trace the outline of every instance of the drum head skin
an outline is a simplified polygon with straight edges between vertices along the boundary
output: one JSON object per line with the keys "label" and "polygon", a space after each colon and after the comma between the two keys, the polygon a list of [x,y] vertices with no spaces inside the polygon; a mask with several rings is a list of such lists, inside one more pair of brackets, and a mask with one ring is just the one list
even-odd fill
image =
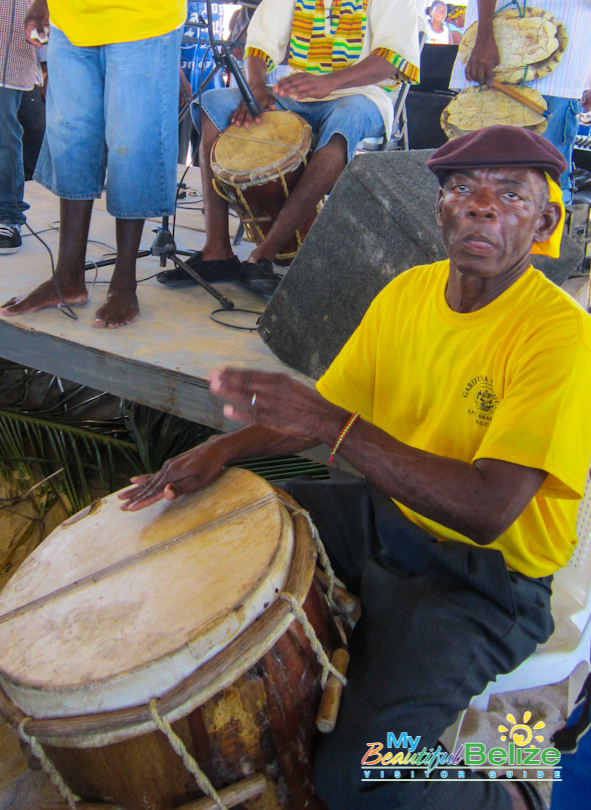
{"label": "drum head skin", "polygon": [[293,551],[293,524],[274,489],[264,480],[245,470],[231,469],[205,490],[170,503],[164,499],[139,512],[122,512],[116,494],[103,499],[89,514],[81,513],[55,530],[21,566],[0,595],[0,685],[17,706],[34,718],[81,715],[141,705],[173,688],[228,644],[279,598],[290,568]]}
{"label": "drum head skin", "polygon": [[[515,8],[503,10],[496,15],[493,23],[495,38],[499,51],[500,63],[494,70],[495,77],[502,82],[510,84],[520,84],[523,80],[530,81],[546,75],[553,71],[564,56],[568,40],[567,33],[563,25],[547,12],[541,9],[526,7],[524,16],[520,17],[519,11]],[[477,21],[466,30],[459,47],[459,54],[463,64],[467,65],[476,40]]]}
{"label": "drum head skin", "polygon": [[[441,116],[441,126],[449,139],[486,127],[501,124],[507,126],[520,126],[542,134],[546,130],[547,122],[545,118],[529,108],[498,91],[477,87],[470,87],[457,95],[444,110]],[[536,91],[527,86],[518,90],[525,96],[538,104],[545,109],[547,105],[543,97]]]}
{"label": "drum head skin", "polygon": [[261,124],[253,123],[250,128],[231,126],[221,133],[212,147],[211,161],[214,174],[221,181],[242,187],[276,179],[280,172],[293,171],[303,162],[311,146],[311,128],[301,117],[288,111],[268,111],[263,114]]}

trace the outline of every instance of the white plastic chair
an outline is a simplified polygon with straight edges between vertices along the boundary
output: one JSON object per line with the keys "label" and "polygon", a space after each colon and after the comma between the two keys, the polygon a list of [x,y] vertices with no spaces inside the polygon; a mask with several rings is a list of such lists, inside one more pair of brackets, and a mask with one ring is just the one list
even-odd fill
{"label": "white plastic chair", "polygon": [[[534,653],[515,670],[508,674],[499,676],[496,681],[489,684],[483,693],[472,700],[471,707],[483,711],[487,711],[490,695],[540,687],[556,683],[568,678],[568,716],[572,712],[576,698],[590,670],[591,620],[591,480],[588,474],[583,498],[580,503],[577,517],[576,532],[578,541],[568,564],[554,575],[552,587],[552,613],[555,623],[555,631],[546,643],[538,647]],[[457,741],[465,712],[462,712],[454,725],[447,729],[441,740],[452,751]]]}

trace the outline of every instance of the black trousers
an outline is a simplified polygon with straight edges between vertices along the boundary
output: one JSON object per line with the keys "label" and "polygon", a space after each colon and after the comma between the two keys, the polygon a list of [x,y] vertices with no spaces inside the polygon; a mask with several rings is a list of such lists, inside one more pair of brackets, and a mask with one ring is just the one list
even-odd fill
{"label": "black trousers", "polygon": [[348,680],[335,731],[321,739],[315,760],[316,790],[331,810],[391,810],[398,807],[425,810],[511,810],[511,798],[501,783],[477,778],[452,782],[439,779],[411,782],[363,782],[361,761],[371,742],[382,742],[386,751],[387,732],[421,737],[417,750],[437,748],[439,738],[456,717],[499,674],[512,671],[549,637],[554,627],[550,611],[551,577],[532,579],[508,570],[500,552],[459,542],[440,542],[405,518],[389,498],[360,481],[346,484],[294,481],[283,486],[312,516],[337,574],[351,592],[360,595],[363,614],[350,639]]}

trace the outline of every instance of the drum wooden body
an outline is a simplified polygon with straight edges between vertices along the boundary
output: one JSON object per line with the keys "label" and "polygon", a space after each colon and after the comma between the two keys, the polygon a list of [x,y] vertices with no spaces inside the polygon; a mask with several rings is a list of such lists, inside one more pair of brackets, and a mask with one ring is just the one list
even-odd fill
{"label": "drum wooden body", "polygon": [[[248,801],[248,810],[272,810],[279,808],[319,810],[324,806],[314,794],[311,763],[316,713],[320,698],[320,666],[282,591],[293,594],[303,608],[329,656],[339,639],[324,596],[313,579],[316,551],[306,518],[290,514],[272,487],[248,471],[231,470],[206,490],[171,503],[160,502],[139,513],[121,513],[113,495],[103,500],[93,512],[51,534],[18,571],[0,597],[0,713],[17,728],[26,716],[24,731],[37,739],[72,791],[88,802],[112,802],[128,810],[165,810],[182,807],[203,795],[162,732],[156,729],[148,703],[157,698],[158,715],[165,717],[217,790],[260,772],[267,777],[267,793]],[[109,539],[97,533],[97,529],[116,523]],[[187,582],[194,582],[195,594],[186,595]],[[124,525],[134,538],[125,537]]]}
{"label": "drum wooden body", "polygon": [[[253,123],[248,129],[231,126],[219,135],[212,148],[211,161],[216,190],[226,199],[238,214],[251,238],[258,244],[262,242],[305,169],[307,159],[312,148],[311,128],[299,115],[286,111],[266,111],[260,124]],[[302,224],[295,235],[282,247],[275,259],[276,264],[289,265],[296,254],[317,215],[316,210]]]}

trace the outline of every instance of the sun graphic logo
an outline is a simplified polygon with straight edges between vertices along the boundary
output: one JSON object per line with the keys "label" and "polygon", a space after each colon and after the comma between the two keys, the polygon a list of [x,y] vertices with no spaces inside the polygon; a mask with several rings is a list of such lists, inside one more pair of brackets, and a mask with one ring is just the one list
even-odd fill
{"label": "sun graphic logo", "polygon": [[[510,713],[506,716],[507,721],[511,722],[512,726],[509,730],[505,725],[499,725],[498,730],[502,735],[500,740],[505,741],[509,738],[519,747],[524,747],[531,743],[530,747],[534,749],[535,745],[531,742],[534,737],[534,732],[545,727],[545,723],[540,720],[532,728],[528,724],[532,716],[530,711],[526,711],[523,716],[522,723],[518,723],[514,715]],[[534,739],[540,742],[544,742],[544,737],[538,733]],[[506,732],[509,732],[507,739]]]}

